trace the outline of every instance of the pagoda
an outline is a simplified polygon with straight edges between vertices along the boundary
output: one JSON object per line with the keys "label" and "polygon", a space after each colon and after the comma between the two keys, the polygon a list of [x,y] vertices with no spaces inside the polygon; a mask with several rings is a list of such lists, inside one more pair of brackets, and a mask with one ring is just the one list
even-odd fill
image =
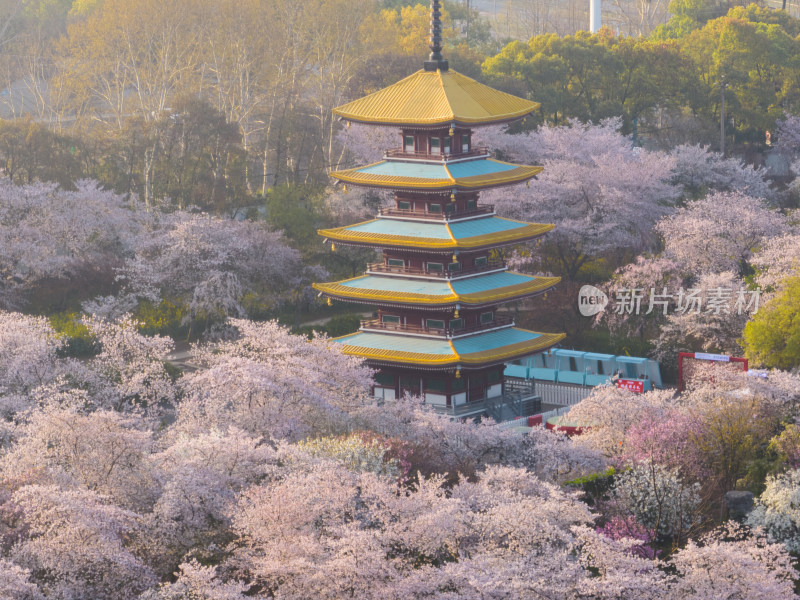
{"label": "pagoda", "polygon": [[473,145],[474,128],[523,119],[540,105],[493,89],[450,69],[447,60],[442,58],[440,0],[431,0],[431,53],[423,69],[391,86],[333,110],[344,121],[398,128],[399,147],[387,151],[381,162],[331,173],[344,184],[394,190],[394,206],[380,211],[375,219],[348,226],[318,231],[332,245],[371,247],[382,251],[382,261],[369,265],[365,275],[342,281],[313,285],[326,298],[375,306],[377,318],[363,322],[358,332],[335,339],[346,354],[362,357],[376,370],[374,396],[387,399],[411,392],[441,410],[460,416],[487,414],[505,419],[531,408],[533,389],[512,385],[504,377],[505,362],[548,349],[563,339],[564,334],[542,333],[516,328],[512,317],[499,311],[501,304],[543,294],[561,279],[509,272],[500,249],[536,239],[553,229],[554,225],[526,223],[496,216],[492,206],[477,202],[481,189],[524,183],[542,171],[542,167],[513,164],[494,159],[487,149]]}

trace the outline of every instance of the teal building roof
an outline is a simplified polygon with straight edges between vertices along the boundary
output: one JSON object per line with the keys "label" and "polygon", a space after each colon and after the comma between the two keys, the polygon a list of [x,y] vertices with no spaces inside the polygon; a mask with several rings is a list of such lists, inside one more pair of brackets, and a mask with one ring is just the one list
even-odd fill
{"label": "teal building roof", "polygon": [[543,293],[558,283],[561,279],[550,277],[540,277],[512,272],[503,271],[459,279],[411,279],[393,276],[370,274],[343,281],[331,283],[314,284],[315,288],[331,297],[367,301],[375,301],[392,304],[408,304],[424,306],[452,306],[456,304],[467,306],[479,306]]}
{"label": "teal building roof", "polygon": [[490,215],[456,222],[438,221],[421,221],[379,218],[340,228],[320,230],[319,234],[331,240],[355,244],[439,250],[469,249],[517,243],[535,238],[545,234],[554,227],[549,224],[533,224]]}
{"label": "teal building roof", "polygon": [[494,361],[498,362],[529,353],[546,349],[562,340],[565,335],[557,334],[539,333],[517,328],[502,329],[451,340],[440,338],[425,338],[374,332],[359,332],[335,339],[345,353],[370,359],[395,363],[410,363],[444,367],[458,365],[483,364]]}
{"label": "teal building roof", "polygon": [[331,176],[345,182],[370,187],[378,187],[396,189],[422,189],[443,191],[457,189],[466,189],[471,190],[519,183],[533,178],[542,171],[542,167],[517,165],[486,157],[478,157],[467,160],[451,161],[433,161],[425,162],[418,160],[387,159],[369,165],[331,173]]}

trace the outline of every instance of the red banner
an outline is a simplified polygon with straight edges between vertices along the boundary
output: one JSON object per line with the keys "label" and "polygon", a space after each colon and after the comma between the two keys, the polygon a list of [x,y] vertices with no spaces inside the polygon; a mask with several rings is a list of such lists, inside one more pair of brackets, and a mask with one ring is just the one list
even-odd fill
{"label": "red banner", "polygon": [[644,380],[628,379],[618,379],[616,382],[617,387],[622,389],[626,389],[633,392],[638,393],[643,393],[644,389]]}

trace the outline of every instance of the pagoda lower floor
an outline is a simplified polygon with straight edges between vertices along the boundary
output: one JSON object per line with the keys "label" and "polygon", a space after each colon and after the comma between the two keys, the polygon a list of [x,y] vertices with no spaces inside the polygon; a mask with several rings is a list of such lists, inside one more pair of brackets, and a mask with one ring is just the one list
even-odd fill
{"label": "pagoda lower floor", "polygon": [[540,333],[509,326],[473,334],[449,336],[413,335],[366,329],[336,339],[344,353],[365,358],[368,365],[376,369],[374,393],[375,397],[386,400],[397,398],[407,394],[421,397],[425,403],[439,409],[459,416],[484,412],[497,419],[500,413],[491,411],[504,404],[524,401],[525,396],[533,396],[533,392],[517,381],[512,382],[504,377],[505,362],[550,348],[562,340],[565,334]]}
{"label": "pagoda lower floor", "polygon": [[540,400],[536,393],[533,382],[504,376],[505,365],[496,365],[488,368],[463,371],[456,378],[453,372],[423,372],[397,367],[370,365],[377,368],[373,396],[379,400],[391,400],[407,394],[419,397],[436,411],[461,418],[468,417],[490,416],[498,422],[532,414],[540,408]]}

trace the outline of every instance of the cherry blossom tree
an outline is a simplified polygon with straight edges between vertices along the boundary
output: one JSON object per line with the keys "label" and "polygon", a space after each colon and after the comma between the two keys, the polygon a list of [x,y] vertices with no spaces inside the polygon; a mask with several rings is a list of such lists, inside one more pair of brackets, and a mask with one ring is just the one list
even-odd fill
{"label": "cherry blossom tree", "polygon": [[234,503],[242,490],[267,476],[278,459],[274,449],[262,444],[260,440],[232,427],[225,434],[217,430],[193,436],[178,434],[174,438],[169,431],[166,437],[171,440],[168,447],[150,457],[151,476],[158,482],[160,493],[151,512],[144,521],[148,529],[150,554],[158,557],[158,572],[168,576],[186,553],[193,549],[198,556],[214,557],[214,552],[207,549],[215,546],[220,547],[230,539],[230,505]]}
{"label": "cherry blossom tree", "polygon": [[172,223],[138,245],[135,257],[123,266],[121,276],[135,295],[153,300],[177,299],[188,303],[193,316],[215,319],[228,316],[243,316],[246,312],[241,303],[244,292],[256,291],[272,304],[288,299],[291,291],[305,282],[309,275],[319,276],[316,271],[310,272],[301,265],[299,252],[288,247],[284,242],[281,233],[269,231],[264,223],[226,220],[202,214],[198,215],[179,213],[173,217]]}
{"label": "cherry blossom tree", "polygon": [[157,589],[151,589],[140,596],[139,600],[185,600],[189,598],[193,600],[243,600],[247,597],[243,595],[249,586],[240,583],[232,582],[224,582],[217,577],[217,567],[200,565],[195,559],[185,563],[181,564],[174,583],[164,583]]}
{"label": "cherry blossom tree", "polygon": [[788,223],[784,216],[768,207],[764,201],[738,191],[713,193],[680,209],[673,215],[666,217],[659,222],[655,229],[664,237],[665,255],[681,264],[685,273],[696,276],[706,273],[716,273],[727,271],[745,274],[747,263],[755,250],[768,238],[780,235],[788,229]]}
{"label": "cherry blossom tree", "polygon": [[142,236],[156,224],[156,214],[141,210],[135,201],[131,203],[112,193],[100,190],[95,182],[79,180],[76,191],[57,190],[54,184],[36,183],[24,186],[15,186],[5,179],[0,182],[0,194],[4,199],[0,212],[0,270],[3,276],[0,286],[0,300],[6,308],[15,308],[24,303],[26,292],[46,279],[97,280],[99,275],[107,286],[113,283],[114,269],[120,266],[125,258],[132,255]]}
{"label": "cherry blossom tree", "polygon": [[371,372],[359,359],[342,354],[337,345],[322,337],[311,339],[293,335],[275,322],[255,323],[243,320],[232,320],[231,324],[240,332],[238,339],[205,348],[199,348],[196,355],[205,368],[183,377],[182,386],[185,397],[180,407],[179,424],[185,431],[204,431],[214,427],[224,431],[231,425],[252,433],[276,439],[300,440],[313,433],[340,433],[347,427],[346,413],[372,400],[368,396],[371,383]]}
{"label": "cherry blossom tree", "polygon": [[[609,307],[595,317],[595,324],[605,324],[613,334],[622,337],[638,336],[641,340],[654,335],[654,330],[665,321],[664,299],[668,302],[668,308],[672,306],[665,294],[670,294],[684,286],[686,282],[681,273],[681,266],[677,261],[661,256],[640,255],[631,263],[617,269],[608,285],[609,297],[616,303],[614,308]],[[638,310],[634,298],[638,298]]]}
{"label": "cherry blossom tree", "polygon": [[[674,356],[680,351],[696,351],[740,355],[742,351],[739,341],[743,330],[749,319],[758,311],[759,295],[747,289],[744,282],[732,272],[706,273],[699,277],[696,284],[684,290],[683,298],[675,297],[670,311],[665,317],[658,337],[655,342],[654,356],[662,359]],[[696,305],[689,297],[696,297],[699,301]]]}
{"label": "cherry blossom tree", "polygon": [[20,314],[0,311],[0,419],[9,420],[17,413],[29,407],[29,396],[36,388],[54,382],[60,374],[58,353],[64,344],[55,335],[46,319],[42,317],[33,317]]}
{"label": "cherry blossom tree", "polygon": [[709,474],[704,455],[694,442],[703,435],[704,424],[701,419],[691,411],[684,408],[675,407],[656,414],[651,413],[642,416],[625,434],[623,462],[631,464],[651,463],[661,465],[669,469],[676,469],[682,477],[690,481],[701,481]]}
{"label": "cherry blossom tree", "polygon": [[764,529],[772,541],[783,543],[789,551],[796,553],[800,551],[800,469],[794,469],[785,473],[767,477],[765,489],[757,499],[753,511],[747,516],[747,524],[753,527],[760,527]]}
{"label": "cherry blossom tree", "polygon": [[370,439],[358,434],[352,434],[348,436],[324,437],[305,441],[298,444],[301,449],[313,456],[322,456],[330,458],[348,468],[357,472],[372,472],[396,478],[400,476],[401,471],[399,461],[393,458],[389,458],[387,453],[391,448],[386,443],[382,443],[376,438]]}
{"label": "cherry blossom tree", "polygon": [[509,461],[526,468],[545,481],[558,483],[602,472],[608,467],[608,461],[603,455],[585,445],[574,443],[572,438],[562,433],[546,429],[540,426],[534,428],[523,438],[518,459]]}
{"label": "cherry blossom tree", "polygon": [[578,422],[590,427],[574,439],[575,443],[589,447],[602,453],[609,458],[620,461],[625,453],[625,442],[628,432],[644,418],[649,416],[666,414],[675,404],[672,390],[655,390],[641,394],[637,394],[608,385],[596,387],[583,401],[571,408],[567,416],[568,421]]}
{"label": "cherry blossom tree", "polygon": [[51,405],[36,411],[20,429],[16,443],[0,460],[0,466],[5,477],[20,478],[34,472],[37,481],[43,484],[53,484],[75,488],[85,487],[105,496],[119,506],[135,510],[144,510],[151,507],[157,495],[156,483],[147,461],[154,443],[152,434],[141,420],[115,412],[101,410],[82,415],[69,408],[62,408]]}
{"label": "cherry blossom tree", "polygon": [[800,277],[800,233],[794,228],[791,232],[783,235],[777,235],[765,241],[763,245],[753,254],[751,262],[756,271],[756,281],[762,288],[780,290],[791,277]]}
{"label": "cherry blossom tree", "polygon": [[793,417],[797,404],[800,399],[800,374],[787,372],[775,369],[753,373],[745,372],[722,363],[715,364],[699,362],[686,379],[686,393],[681,397],[689,399],[689,405],[696,407],[704,407],[713,402],[715,398],[728,398],[732,399],[748,397],[756,398],[765,405],[765,409],[778,414],[783,418]]}
{"label": "cherry blossom tree", "polygon": [[133,552],[129,546],[138,527],[135,514],[108,503],[102,496],[87,490],[63,490],[59,486],[24,486],[14,494],[14,500],[23,507],[25,521],[29,528],[28,534],[11,552],[12,561],[36,574],[34,580],[48,597],[81,600],[95,600],[101,598],[133,599],[156,583],[153,573]]}
{"label": "cherry blossom tree", "polygon": [[573,279],[583,264],[601,253],[623,249],[647,250],[653,247],[652,228],[659,218],[670,213],[681,189],[669,182],[676,161],[666,154],[634,148],[628,139],[618,133],[620,120],[610,119],[599,125],[585,125],[575,121],[568,127],[543,126],[535,132],[514,135],[487,128],[481,141],[498,150],[502,156],[528,164],[542,164],[544,172],[527,187],[484,192],[483,199],[494,204],[501,215],[542,223],[553,223],[557,226],[547,238],[554,245],[558,262],[563,272]]}
{"label": "cherry blossom tree", "polygon": [[[539,481],[521,469],[490,468],[474,483],[462,481],[446,495],[441,477],[420,481],[415,489],[399,495],[391,480],[372,473],[358,475],[349,470],[322,463],[305,473],[294,471],[269,484],[252,488],[243,495],[233,520],[240,537],[231,564],[238,570],[249,572],[264,592],[287,598],[396,597],[404,592],[415,597],[435,597],[447,588],[457,597],[474,597],[483,592],[497,597],[511,597],[518,593],[575,588],[585,574],[578,564],[566,558],[577,539],[569,527],[591,520],[586,507],[554,486]],[[519,519],[520,514],[537,514],[537,519]]]}
{"label": "cherry blossom tree", "polygon": [[678,599],[719,598],[736,598],[758,600],[773,600],[777,598],[797,598],[794,589],[794,581],[797,575],[792,559],[780,544],[770,544],[762,533],[748,534],[742,527],[730,521],[718,530],[702,536],[698,542],[691,540],[671,557],[670,564],[678,574],[668,585],[669,597]]}
{"label": "cherry blossom tree", "polygon": [[401,135],[395,127],[378,127],[350,122],[347,127],[341,129],[336,136],[342,150],[352,156],[352,164],[372,163],[380,160],[387,149],[400,149],[402,142]]}
{"label": "cherry blossom tree", "polygon": [[764,168],[749,167],[738,158],[726,158],[716,152],[711,151],[708,146],[692,145],[680,145],[673,149],[670,154],[676,160],[671,182],[683,188],[685,195],[690,199],[696,199],[710,192],[740,192],[752,197],[771,199],[773,194],[766,180],[767,173]]}
{"label": "cherry blossom tree", "polygon": [[776,124],[776,130],[775,139],[776,137],[775,149],[779,152],[790,157],[794,156],[800,149],[800,118],[794,115],[786,114],[783,119],[779,120]]}
{"label": "cherry blossom tree", "polygon": [[618,598],[638,598],[655,599],[664,597],[666,578],[660,569],[661,565],[658,561],[648,559],[648,550],[642,543],[641,535],[633,534],[615,538],[585,526],[573,527],[582,545],[579,561],[598,576],[583,579],[578,586],[579,597],[607,599]]}
{"label": "cherry blossom tree", "polygon": [[146,336],[138,333],[137,323],[127,316],[116,322],[89,317],[85,322],[97,341],[100,351],[88,364],[89,371],[95,375],[96,388],[95,393],[101,399],[103,404],[117,410],[140,410],[158,417],[176,398],[176,389],[164,366],[165,360],[174,347],[174,342],[169,338],[161,336]]}
{"label": "cherry blossom tree", "polygon": [[7,560],[0,558],[0,597],[9,600],[45,600],[37,586],[29,581],[30,571],[22,568]]}
{"label": "cherry blossom tree", "polygon": [[614,516],[609,519],[603,527],[597,529],[597,532],[613,540],[627,539],[638,540],[639,544],[631,547],[630,552],[635,555],[644,558],[654,559],[656,556],[656,551],[649,545],[654,539],[654,534],[644,526],[637,522],[633,516],[628,516],[623,518]]}
{"label": "cherry blossom tree", "polygon": [[701,506],[700,483],[685,481],[679,474],[677,468],[669,468],[645,459],[615,477],[612,495],[614,504],[626,514],[630,514],[640,523],[650,530],[664,536],[670,536],[678,540],[682,539],[699,524]]}
{"label": "cherry blossom tree", "polygon": [[80,410],[99,408],[147,414],[154,418],[161,418],[172,410],[177,390],[164,367],[164,361],[174,345],[171,339],[158,336],[145,336],[138,333],[135,322],[127,317],[116,323],[90,317],[86,322],[95,340],[98,354],[83,361],[58,356],[64,344],[56,336],[46,319],[0,312],[0,409],[5,420],[24,419],[24,412],[33,406],[58,405]]}

